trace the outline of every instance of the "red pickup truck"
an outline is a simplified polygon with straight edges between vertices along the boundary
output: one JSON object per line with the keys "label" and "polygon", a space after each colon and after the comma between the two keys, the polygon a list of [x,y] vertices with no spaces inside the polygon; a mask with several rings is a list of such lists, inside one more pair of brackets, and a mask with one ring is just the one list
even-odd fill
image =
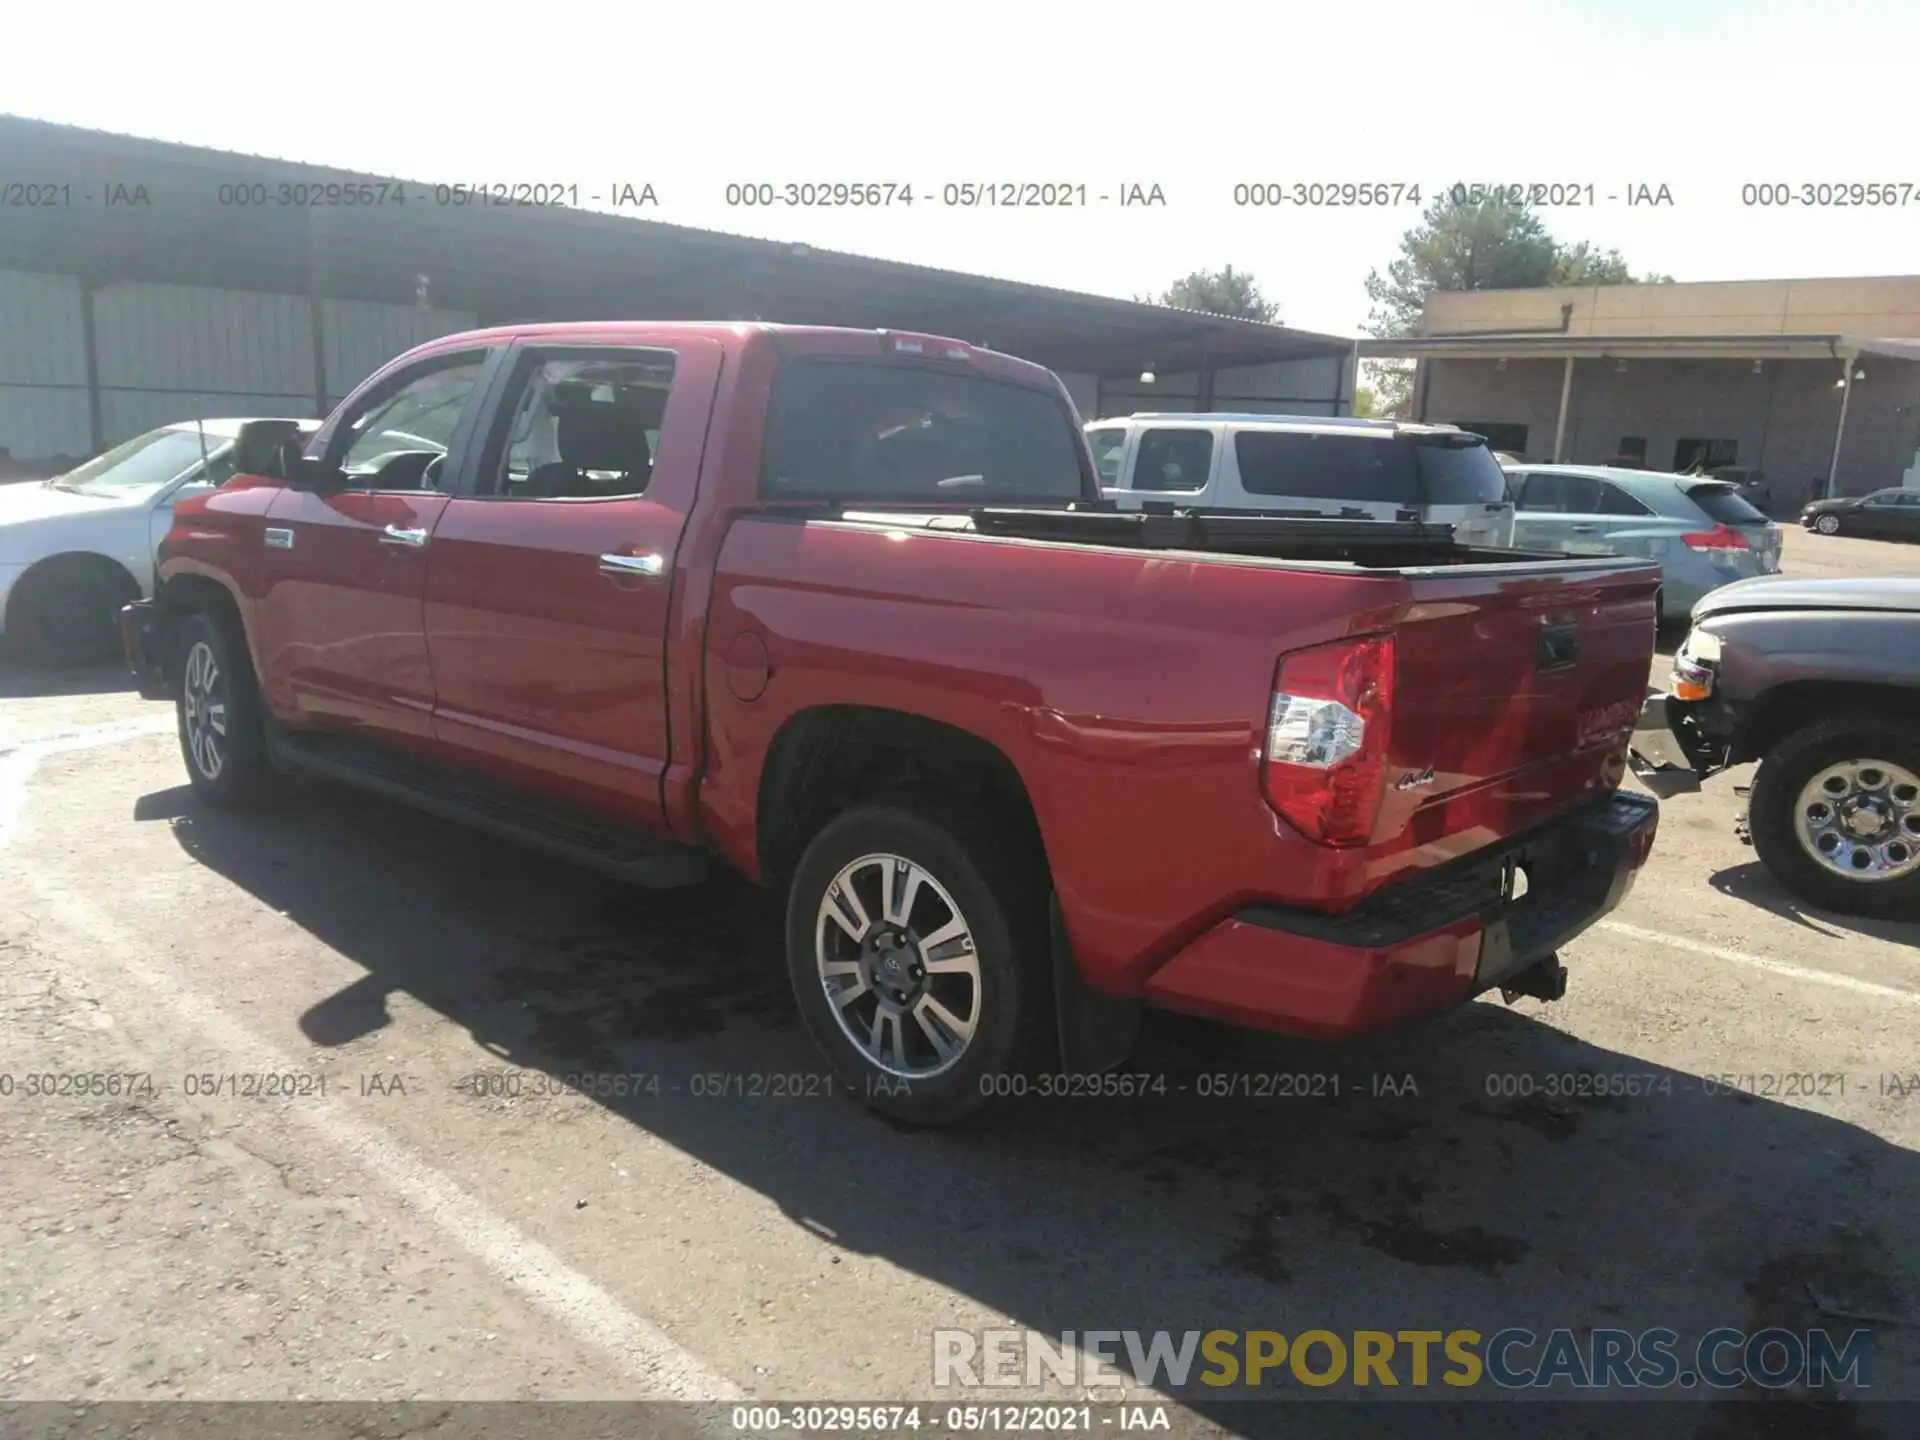
{"label": "red pickup truck", "polygon": [[158,594],[124,612],[123,635],[144,695],[174,698],[191,784],[215,805],[254,800],[280,771],[346,780],[651,887],[696,882],[714,857],[787,894],[787,957],[800,1012],[846,1086],[892,1116],[931,1124],[960,1118],[1022,1074],[1095,1074],[1125,1059],[1143,1003],[1299,1034],[1340,1036],[1447,1009],[1489,988],[1556,999],[1565,984],[1556,949],[1619,902],[1651,848],[1657,805],[1619,787],[1649,668],[1658,571],[1639,562],[1466,549],[1432,526],[1238,514],[1120,513],[1105,504],[1067,392],[1044,368],[933,335],[753,324],[609,323],[514,327],[450,336],[409,352],[362,385],[300,449],[267,421],[242,437],[241,475],[178,510],[160,553]]}

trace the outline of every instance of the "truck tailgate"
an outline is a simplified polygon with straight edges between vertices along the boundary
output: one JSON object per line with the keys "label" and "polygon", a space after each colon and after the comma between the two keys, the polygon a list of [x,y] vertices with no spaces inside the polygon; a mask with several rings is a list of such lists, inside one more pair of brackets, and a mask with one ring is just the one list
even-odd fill
{"label": "truck tailgate", "polygon": [[1411,600],[1397,627],[1390,756],[1374,848],[1377,857],[1399,852],[1404,864],[1427,865],[1512,834],[1622,778],[1625,750],[1646,691],[1654,634],[1653,596],[1660,579],[1659,569],[1633,561],[1574,566],[1561,562],[1539,567],[1410,574]]}

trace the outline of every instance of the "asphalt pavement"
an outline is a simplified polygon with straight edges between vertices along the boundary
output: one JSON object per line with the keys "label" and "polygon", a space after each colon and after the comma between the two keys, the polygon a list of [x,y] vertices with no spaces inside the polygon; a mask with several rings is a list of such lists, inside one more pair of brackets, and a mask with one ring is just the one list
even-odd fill
{"label": "asphalt pavement", "polygon": [[[1873,1315],[1873,1384],[1844,1397],[1691,1391],[1682,1405],[1580,1412],[1596,1433],[1906,1435],[1920,1396],[1920,928],[1806,911],[1774,887],[1732,831],[1737,773],[1666,801],[1654,860],[1625,907],[1566,951],[1571,989],[1561,1003],[1481,1001],[1443,1020],[1340,1048],[1302,1044],[1166,1017],[1152,1019],[1131,1067],[1157,1094],[1031,1101],[955,1133],[900,1131],[831,1096],[785,989],[777,901],[729,879],[680,895],[636,893],[357,793],[309,785],[255,815],[214,813],[191,798],[164,706],[138,700],[111,670],[55,676],[0,671],[0,1076],[0,1399],[73,1402],[250,1400],[401,1401],[635,1399],[723,1402],[721,1411],[659,1410],[652,1427],[738,1431],[730,1401],[927,1401],[982,1400],[933,1388],[934,1331],[1501,1330],[1848,1328]],[[1351,1406],[1270,1403],[1254,1415],[1189,1395],[1161,1411],[1178,1432],[1350,1433]],[[1789,531],[1790,572],[1913,572],[1920,550]],[[1485,1433],[1517,1408],[1483,1401],[1456,1433]],[[1572,1420],[1536,1411],[1516,1433],[1574,1433]],[[1062,1399],[1057,1387],[1024,1384],[983,1397]]]}

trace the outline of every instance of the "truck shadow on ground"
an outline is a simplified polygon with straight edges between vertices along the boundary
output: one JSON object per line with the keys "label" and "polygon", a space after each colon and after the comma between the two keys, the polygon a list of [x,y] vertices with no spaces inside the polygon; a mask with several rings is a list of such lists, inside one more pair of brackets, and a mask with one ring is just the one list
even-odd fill
{"label": "truck shadow on ground", "polygon": [[[1707,1094],[1697,1077],[1572,1038],[1526,1008],[1475,1005],[1444,1021],[1336,1049],[1154,1016],[1129,1072],[1161,1081],[1135,1098],[1033,1100],[959,1132],[904,1132],[836,1100],[660,1096],[599,1103],[773,1202],[798,1226],[946,1286],[1035,1331],[1386,1329],[1672,1327],[1690,1340],[1718,1325],[1855,1328],[1821,1316],[1807,1286],[1858,1309],[1899,1312],[1920,1299],[1909,1221],[1920,1157],[1839,1119],[1747,1095]],[[822,1072],[787,991],[778,901],[728,876],[674,895],[630,891],[422,816],[341,791],[302,789],[277,809],[241,817],[202,809],[183,786],[140,799],[136,819],[167,822],[189,856],[290,918],[365,970],[362,979],[310,1006],[299,1022],[314,1044],[338,1047],[383,1028],[396,991],[433,1008],[473,1037],[476,1061],[548,1071],[755,1076]],[[1634,1435],[1881,1434],[1868,1406],[1801,1399],[1783,1403],[1637,1406]],[[1386,1434],[1381,1406],[1233,1405],[1210,1396],[1182,1403],[1241,1434]],[[1623,1434],[1612,1407],[1472,1406],[1460,1434]],[[1915,1396],[1911,1351],[1880,1329],[1874,1393]],[[930,1351],[933,1315],[901,1315],[900,1344]],[[1451,1431],[1433,1407],[1393,1411],[1419,1434]],[[807,1382],[775,1369],[759,1381],[772,1394]]]}
{"label": "truck shadow on ground", "polygon": [[1709,884],[1720,893],[1756,906],[1825,937],[1843,939],[1849,932],[1911,947],[1920,945],[1920,923],[1850,915],[1807,905],[1785,890],[1758,860],[1721,869],[1709,876]]}
{"label": "truck shadow on ground", "polygon": [[66,666],[46,666],[30,665],[15,657],[0,640],[0,699],[32,698],[130,693],[135,686],[124,661],[118,660],[93,664]]}

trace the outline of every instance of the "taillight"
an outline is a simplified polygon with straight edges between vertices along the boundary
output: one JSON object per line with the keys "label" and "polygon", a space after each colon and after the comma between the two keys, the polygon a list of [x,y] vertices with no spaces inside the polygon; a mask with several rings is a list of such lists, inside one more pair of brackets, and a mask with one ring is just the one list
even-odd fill
{"label": "taillight", "polygon": [[1333,847],[1362,844],[1371,836],[1383,794],[1389,744],[1395,640],[1389,635],[1318,646],[1283,657],[1277,669],[1270,707],[1263,780],[1266,797],[1275,810],[1306,837]]}
{"label": "taillight", "polygon": [[1749,548],[1745,539],[1739,532],[1726,524],[1720,523],[1711,531],[1686,533],[1681,536],[1682,542],[1690,549],[1703,552],[1745,549]]}

